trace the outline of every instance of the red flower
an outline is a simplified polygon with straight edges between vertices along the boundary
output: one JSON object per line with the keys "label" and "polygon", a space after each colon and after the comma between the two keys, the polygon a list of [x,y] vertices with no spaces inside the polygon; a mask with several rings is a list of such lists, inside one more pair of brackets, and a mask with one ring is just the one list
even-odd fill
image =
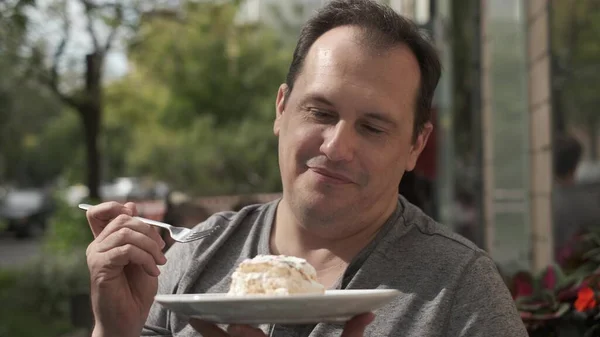
{"label": "red flower", "polygon": [[557,283],[557,279],[556,270],[551,266],[550,266],[545,270],[542,281],[544,289],[546,289],[551,290],[555,288]]}
{"label": "red flower", "polygon": [[533,282],[532,278],[530,274],[525,272],[518,272],[514,277],[512,281],[511,290],[514,299],[521,297],[525,297],[533,295]]}
{"label": "red flower", "polygon": [[596,305],[595,293],[591,288],[586,286],[586,287],[581,288],[578,292],[577,300],[575,301],[574,305],[577,311],[584,312],[590,309],[593,309]]}

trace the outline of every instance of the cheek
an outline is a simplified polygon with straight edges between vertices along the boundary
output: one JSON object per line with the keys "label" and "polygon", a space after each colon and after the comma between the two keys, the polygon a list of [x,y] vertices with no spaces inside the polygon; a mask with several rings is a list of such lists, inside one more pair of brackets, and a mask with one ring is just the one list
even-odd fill
{"label": "cheek", "polygon": [[372,179],[379,182],[377,184],[390,184],[391,180],[399,179],[403,172],[408,156],[409,149],[397,147],[386,147],[374,147],[369,150],[371,151],[363,151],[364,161],[363,161],[368,168]]}
{"label": "cheek", "polygon": [[318,126],[307,124],[297,120],[290,119],[281,130],[279,138],[279,162],[282,178],[289,183],[305,171],[305,165],[310,159],[319,155],[319,151],[322,140],[322,131]]}
{"label": "cheek", "polygon": [[286,142],[287,148],[293,153],[289,153],[301,160],[307,160],[319,154],[319,150],[323,140],[322,136],[323,132],[322,127],[315,125],[299,123],[289,130]]}

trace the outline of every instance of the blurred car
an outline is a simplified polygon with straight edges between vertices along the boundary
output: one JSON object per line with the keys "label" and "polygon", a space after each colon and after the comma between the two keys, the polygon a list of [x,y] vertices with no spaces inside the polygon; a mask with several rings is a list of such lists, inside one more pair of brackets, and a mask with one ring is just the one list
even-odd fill
{"label": "blurred car", "polygon": [[8,224],[8,230],[14,232],[17,238],[26,238],[31,236],[35,233],[45,230],[49,218],[54,208],[54,204],[50,192],[43,189],[35,189],[6,189],[0,199],[0,218]]}
{"label": "blurred car", "polygon": [[[133,177],[118,177],[112,181],[101,184],[100,189],[100,194],[103,201],[119,201],[117,202],[134,201],[161,200],[165,198],[169,191],[169,185],[160,181],[154,182],[148,179]],[[64,194],[65,199],[69,204],[74,206],[83,201],[88,197],[89,193],[88,188],[84,185],[73,185],[65,189]]]}

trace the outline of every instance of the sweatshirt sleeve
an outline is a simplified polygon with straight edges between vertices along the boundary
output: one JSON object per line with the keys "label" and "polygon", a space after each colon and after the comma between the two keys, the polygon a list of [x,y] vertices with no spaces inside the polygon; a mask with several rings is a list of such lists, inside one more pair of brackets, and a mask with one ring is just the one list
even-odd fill
{"label": "sweatshirt sleeve", "polygon": [[463,273],[453,300],[452,310],[448,324],[448,336],[465,337],[502,337],[506,336],[519,337],[527,337],[528,335],[508,289],[501,277],[493,261],[484,254],[474,257]]}

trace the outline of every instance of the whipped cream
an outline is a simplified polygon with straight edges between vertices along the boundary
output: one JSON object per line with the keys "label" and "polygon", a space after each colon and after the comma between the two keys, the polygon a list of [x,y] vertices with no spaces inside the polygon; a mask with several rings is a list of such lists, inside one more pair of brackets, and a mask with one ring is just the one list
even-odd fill
{"label": "whipped cream", "polygon": [[244,260],[232,274],[232,281],[228,295],[238,296],[259,294],[272,295],[309,294],[323,294],[325,290],[324,286],[317,281],[316,272],[315,268],[304,259],[292,256],[276,255],[259,255],[254,258]]}

